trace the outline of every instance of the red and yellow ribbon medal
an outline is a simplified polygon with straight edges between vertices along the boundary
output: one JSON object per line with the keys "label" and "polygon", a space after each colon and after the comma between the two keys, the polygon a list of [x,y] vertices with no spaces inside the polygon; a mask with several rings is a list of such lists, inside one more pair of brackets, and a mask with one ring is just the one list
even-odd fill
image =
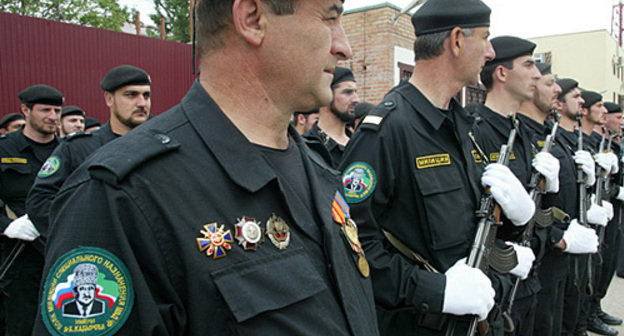
{"label": "red and yellow ribbon medal", "polygon": [[341,225],[341,229],[352,249],[358,256],[357,266],[362,276],[367,278],[370,274],[370,268],[358,237],[358,232],[356,224],[350,217],[350,210],[349,206],[341,194],[337,191],[336,191],[332,206],[332,214],[335,222]]}

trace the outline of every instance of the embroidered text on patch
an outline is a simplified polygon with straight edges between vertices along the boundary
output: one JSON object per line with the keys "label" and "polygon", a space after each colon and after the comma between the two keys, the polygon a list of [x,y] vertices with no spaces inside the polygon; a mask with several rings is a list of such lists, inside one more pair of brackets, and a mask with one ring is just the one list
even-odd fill
{"label": "embroidered text on patch", "polygon": [[418,169],[422,169],[449,165],[451,164],[450,155],[448,154],[438,154],[434,155],[423,156],[416,158],[416,164]]}

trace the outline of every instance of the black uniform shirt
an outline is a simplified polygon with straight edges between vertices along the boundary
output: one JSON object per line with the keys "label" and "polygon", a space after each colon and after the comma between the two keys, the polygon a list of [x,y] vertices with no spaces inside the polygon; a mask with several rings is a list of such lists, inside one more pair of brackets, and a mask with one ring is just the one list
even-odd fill
{"label": "black uniform shirt", "polygon": [[[495,112],[483,104],[467,105],[467,110],[474,114],[477,119],[474,129],[474,137],[491,162],[496,162],[502,145],[507,143],[513,126],[510,118]],[[509,162],[509,168],[528,191],[532,172],[533,147],[531,141],[531,137],[525,128],[520,126],[520,120]],[[518,242],[526,226],[516,226],[503,215],[503,225],[497,229],[497,237],[502,240]],[[522,298],[537,293],[541,287],[534,272],[531,277],[520,283],[517,294],[517,298]],[[540,231],[540,235],[535,235],[531,245],[533,251],[539,262],[539,257],[543,255],[545,240]]]}
{"label": "black uniform shirt", "polygon": [[373,284],[376,301],[381,310],[391,309],[407,315],[394,322],[406,325],[397,329],[410,330],[415,320],[414,313],[441,312],[445,285],[445,276],[428,272],[390,246],[383,236],[382,229],[400,239],[407,247],[423,256],[440,272],[444,272],[458,260],[468,255],[473,240],[477,222],[475,214],[482,191],[479,180],[483,169],[475,163],[477,153],[467,135],[474,121],[454,99],[448,113],[455,116],[450,118],[431,104],[416,87],[410,84],[400,86],[386,96],[383,102],[370,113],[349,142],[341,168],[343,172],[343,185],[348,183],[347,176],[354,164],[370,168],[370,175],[375,181],[368,184],[368,195],[362,199],[351,199],[352,214],[358,225],[367,257],[371,265]]}
{"label": "black uniform shirt", "polygon": [[[304,137],[309,140],[313,141],[317,141],[323,144],[328,153],[331,158],[331,162],[327,162],[333,167],[337,167],[340,163],[342,159],[345,150],[345,146],[341,145],[336,142],[319,127],[318,122],[313,125],[313,127],[305,133]],[[311,148],[318,152],[320,147],[316,146],[311,146]],[[325,158],[326,154],[324,153],[318,153]],[[351,132],[347,131],[347,136],[351,136]]]}
{"label": "black uniform shirt", "polygon": [[56,167],[52,167],[50,173],[44,175],[40,174],[35,180],[26,200],[26,211],[42,236],[47,236],[49,220],[49,212],[52,201],[64,182],[75,169],[92,153],[97,149],[106,143],[111,141],[119,136],[113,133],[108,122],[104,126],[93,132],[85,132],[75,133],[65,138],[53,152],[50,156],[51,160],[55,160]]}
{"label": "black uniform shirt", "polygon": [[[283,184],[260,151],[240,133],[196,80],[180,105],[138,127],[128,134],[104,146],[85,161],[66,182],[53,203],[51,213],[52,229],[48,243],[44,276],[48,276],[52,265],[61,255],[80,246],[99,247],[118,257],[126,265],[133,283],[134,306],[127,321],[118,332],[122,335],[173,334],[188,335],[378,335],[370,281],[358,272],[356,255],[342,233],[341,226],[333,221],[331,210],[335,195],[340,186],[337,174],[305,146],[301,138],[291,126],[289,132],[301,153],[313,201],[308,207],[317,217],[322,240],[309,233],[304,222],[308,218],[294,202],[296,195]],[[220,259],[200,250],[196,240],[205,236],[200,231],[211,222],[235,235],[235,224],[244,217],[255,219],[263,230],[273,214],[282,219],[290,229],[290,242],[281,250],[268,238],[253,250],[244,250],[236,238]],[[44,334],[46,330],[39,312],[34,334]]]}
{"label": "black uniform shirt", "polygon": [[[23,129],[0,137],[0,197],[5,204],[19,217],[25,214],[25,203],[28,192],[32,185],[39,170],[47,158],[58,144],[56,137],[53,141],[43,144],[38,143],[29,139],[22,134]],[[0,230],[4,231],[8,225],[12,220],[5,215],[3,210],[0,215]]]}

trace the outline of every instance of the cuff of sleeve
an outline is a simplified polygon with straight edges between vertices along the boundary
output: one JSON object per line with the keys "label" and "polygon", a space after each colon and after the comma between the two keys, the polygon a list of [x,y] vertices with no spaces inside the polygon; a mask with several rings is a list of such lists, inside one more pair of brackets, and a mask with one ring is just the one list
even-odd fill
{"label": "cuff of sleeve", "polygon": [[556,244],[563,239],[564,230],[560,228],[553,225],[550,226],[550,231],[548,237],[548,243],[551,248],[554,248],[555,243]]}
{"label": "cuff of sleeve", "polygon": [[419,272],[418,289],[415,289],[411,304],[421,313],[442,313],[444,295],[444,291],[446,284],[446,279],[445,274],[428,272],[423,270]]}

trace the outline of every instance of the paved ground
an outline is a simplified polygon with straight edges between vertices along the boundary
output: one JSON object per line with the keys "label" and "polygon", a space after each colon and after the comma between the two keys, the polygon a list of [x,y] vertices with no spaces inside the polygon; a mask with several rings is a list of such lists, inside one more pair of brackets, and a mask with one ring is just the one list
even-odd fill
{"label": "paved ground", "polygon": [[[602,303],[603,310],[613,315],[618,316],[624,318],[624,279],[616,276],[613,280],[610,286],[606,296]],[[619,331],[619,335],[624,335],[624,326],[622,325],[615,328]],[[590,334],[595,335],[597,334],[594,334],[590,332]]]}

